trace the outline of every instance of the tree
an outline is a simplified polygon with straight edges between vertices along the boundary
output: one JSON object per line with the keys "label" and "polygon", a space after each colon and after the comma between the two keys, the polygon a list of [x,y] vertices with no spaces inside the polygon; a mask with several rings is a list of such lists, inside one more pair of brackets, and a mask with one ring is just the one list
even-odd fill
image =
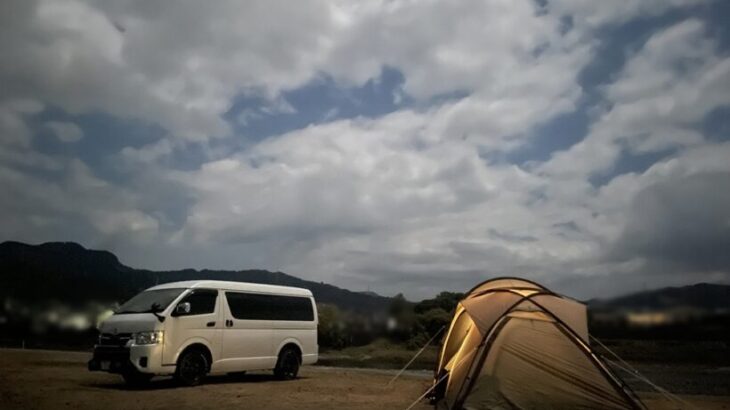
{"label": "tree", "polygon": [[416,321],[415,314],[413,310],[413,304],[407,301],[402,294],[398,294],[392,300],[388,310],[390,319],[395,326],[389,329],[391,339],[401,342],[410,339],[416,331]]}
{"label": "tree", "polygon": [[448,292],[445,291],[440,293],[434,299],[426,299],[416,304],[414,307],[415,312],[420,314],[436,308],[440,308],[447,312],[452,313],[454,312],[457,304],[466,296],[462,293]]}
{"label": "tree", "polygon": [[345,334],[345,324],[340,311],[335,305],[318,304],[318,316],[319,320],[318,331],[318,342],[321,346],[330,348],[339,349],[347,346],[347,338]]}
{"label": "tree", "polygon": [[429,338],[438,332],[441,328],[449,325],[453,315],[441,308],[435,308],[417,316],[417,320],[421,329],[427,334]]}

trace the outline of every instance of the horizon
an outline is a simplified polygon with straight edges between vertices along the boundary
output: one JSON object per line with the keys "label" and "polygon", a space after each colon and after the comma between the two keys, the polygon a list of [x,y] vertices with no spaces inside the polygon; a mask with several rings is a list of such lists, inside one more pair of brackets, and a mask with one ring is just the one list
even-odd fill
{"label": "horizon", "polygon": [[[658,291],[703,285],[709,285],[730,286],[730,283],[716,282],[697,282],[695,283],[689,283],[684,285],[637,289],[614,295],[598,295],[576,299],[584,303],[588,303],[592,301],[602,301]],[[128,265],[116,255],[112,252],[104,249],[97,249],[89,248],[80,243],[64,241],[48,242],[33,244],[9,240],[0,242],[0,246],[6,243],[14,243],[29,246],[39,246],[49,244],[58,244],[78,246],[86,251],[105,252],[112,254],[121,265],[137,270],[146,270],[152,272],[162,272],[159,270],[153,270],[145,267],[133,266]],[[192,270],[197,272],[210,271],[240,272],[251,271],[263,271],[271,273],[280,273],[307,281],[317,282],[291,272],[274,271],[264,268],[253,267],[245,268],[218,268],[214,269],[208,268],[195,268],[186,267],[168,271],[179,271]],[[371,293],[377,296],[382,297],[392,298],[398,295],[404,295],[404,292],[396,290],[390,293],[382,293],[371,289],[359,290],[336,285],[338,284],[321,282],[325,284],[335,286],[341,289],[357,293]],[[446,290],[435,290],[435,294],[419,299],[414,300],[406,297],[406,300],[415,303],[434,298]],[[560,294],[573,298],[572,295],[562,293],[554,289],[550,289]],[[458,291],[452,291],[456,293],[463,293],[468,292],[469,288]],[[483,279],[499,279],[495,277],[489,278]],[[200,278],[201,281],[206,278]]]}
{"label": "horizon", "polygon": [[253,3],[101,2],[86,0],[6,1],[1,14],[0,119],[0,239],[32,243],[67,241],[110,251],[131,266],[165,270],[257,266],[348,289],[370,289],[381,294],[399,288],[410,301],[432,296],[433,290],[462,291],[488,277],[519,275],[576,298],[698,283],[730,283],[730,25],[730,2],[717,0],[598,2],[543,0],[440,2],[268,2],[264,8]]}

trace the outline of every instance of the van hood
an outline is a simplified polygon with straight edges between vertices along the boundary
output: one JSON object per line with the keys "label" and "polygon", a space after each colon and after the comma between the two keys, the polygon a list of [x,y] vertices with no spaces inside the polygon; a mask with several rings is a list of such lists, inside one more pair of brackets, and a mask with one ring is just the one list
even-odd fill
{"label": "van hood", "polygon": [[164,323],[160,323],[158,319],[151,313],[135,313],[133,314],[115,314],[104,321],[100,325],[98,330],[102,333],[108,333],[112,334],[125,333],[133,333],[147,331],[162,330],[164,327]]}

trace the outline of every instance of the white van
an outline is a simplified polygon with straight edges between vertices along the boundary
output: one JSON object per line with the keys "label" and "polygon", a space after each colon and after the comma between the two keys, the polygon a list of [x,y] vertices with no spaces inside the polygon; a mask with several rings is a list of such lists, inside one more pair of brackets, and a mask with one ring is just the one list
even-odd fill
{"label": "white van", "polygon": [[121,374],[128,384],[143,384],[156,375],[174,375],[183,385],[198,385],[207,374],[243,372],[249,370],[273,369],[276,376],[283,379],[296,378],[300,365],[316,363],[318,356],[317,329],[318,323],[316,305],[312,294],[308,289],[247,283],[199,280],[164,284],[145,290],[122,305],[115,314],[100,325],[100,337],[88,366],[90,371],[104,371]]}

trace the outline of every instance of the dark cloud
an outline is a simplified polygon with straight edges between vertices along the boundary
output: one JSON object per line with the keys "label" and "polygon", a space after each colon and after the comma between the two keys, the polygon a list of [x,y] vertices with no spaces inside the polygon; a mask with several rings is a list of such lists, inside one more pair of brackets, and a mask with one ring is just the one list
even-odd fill
{"label": "dark cloud", "polygon": [[718,172],[716,173],[705,173],[664,181],[648,187],[637,195],[630,210],[630,214],[623,232],[608,254],[610,259],[619,260],[627,260],[638,257],[645,258],[654,266],[688,273],[722,271],[730,274],[730,172]]}

